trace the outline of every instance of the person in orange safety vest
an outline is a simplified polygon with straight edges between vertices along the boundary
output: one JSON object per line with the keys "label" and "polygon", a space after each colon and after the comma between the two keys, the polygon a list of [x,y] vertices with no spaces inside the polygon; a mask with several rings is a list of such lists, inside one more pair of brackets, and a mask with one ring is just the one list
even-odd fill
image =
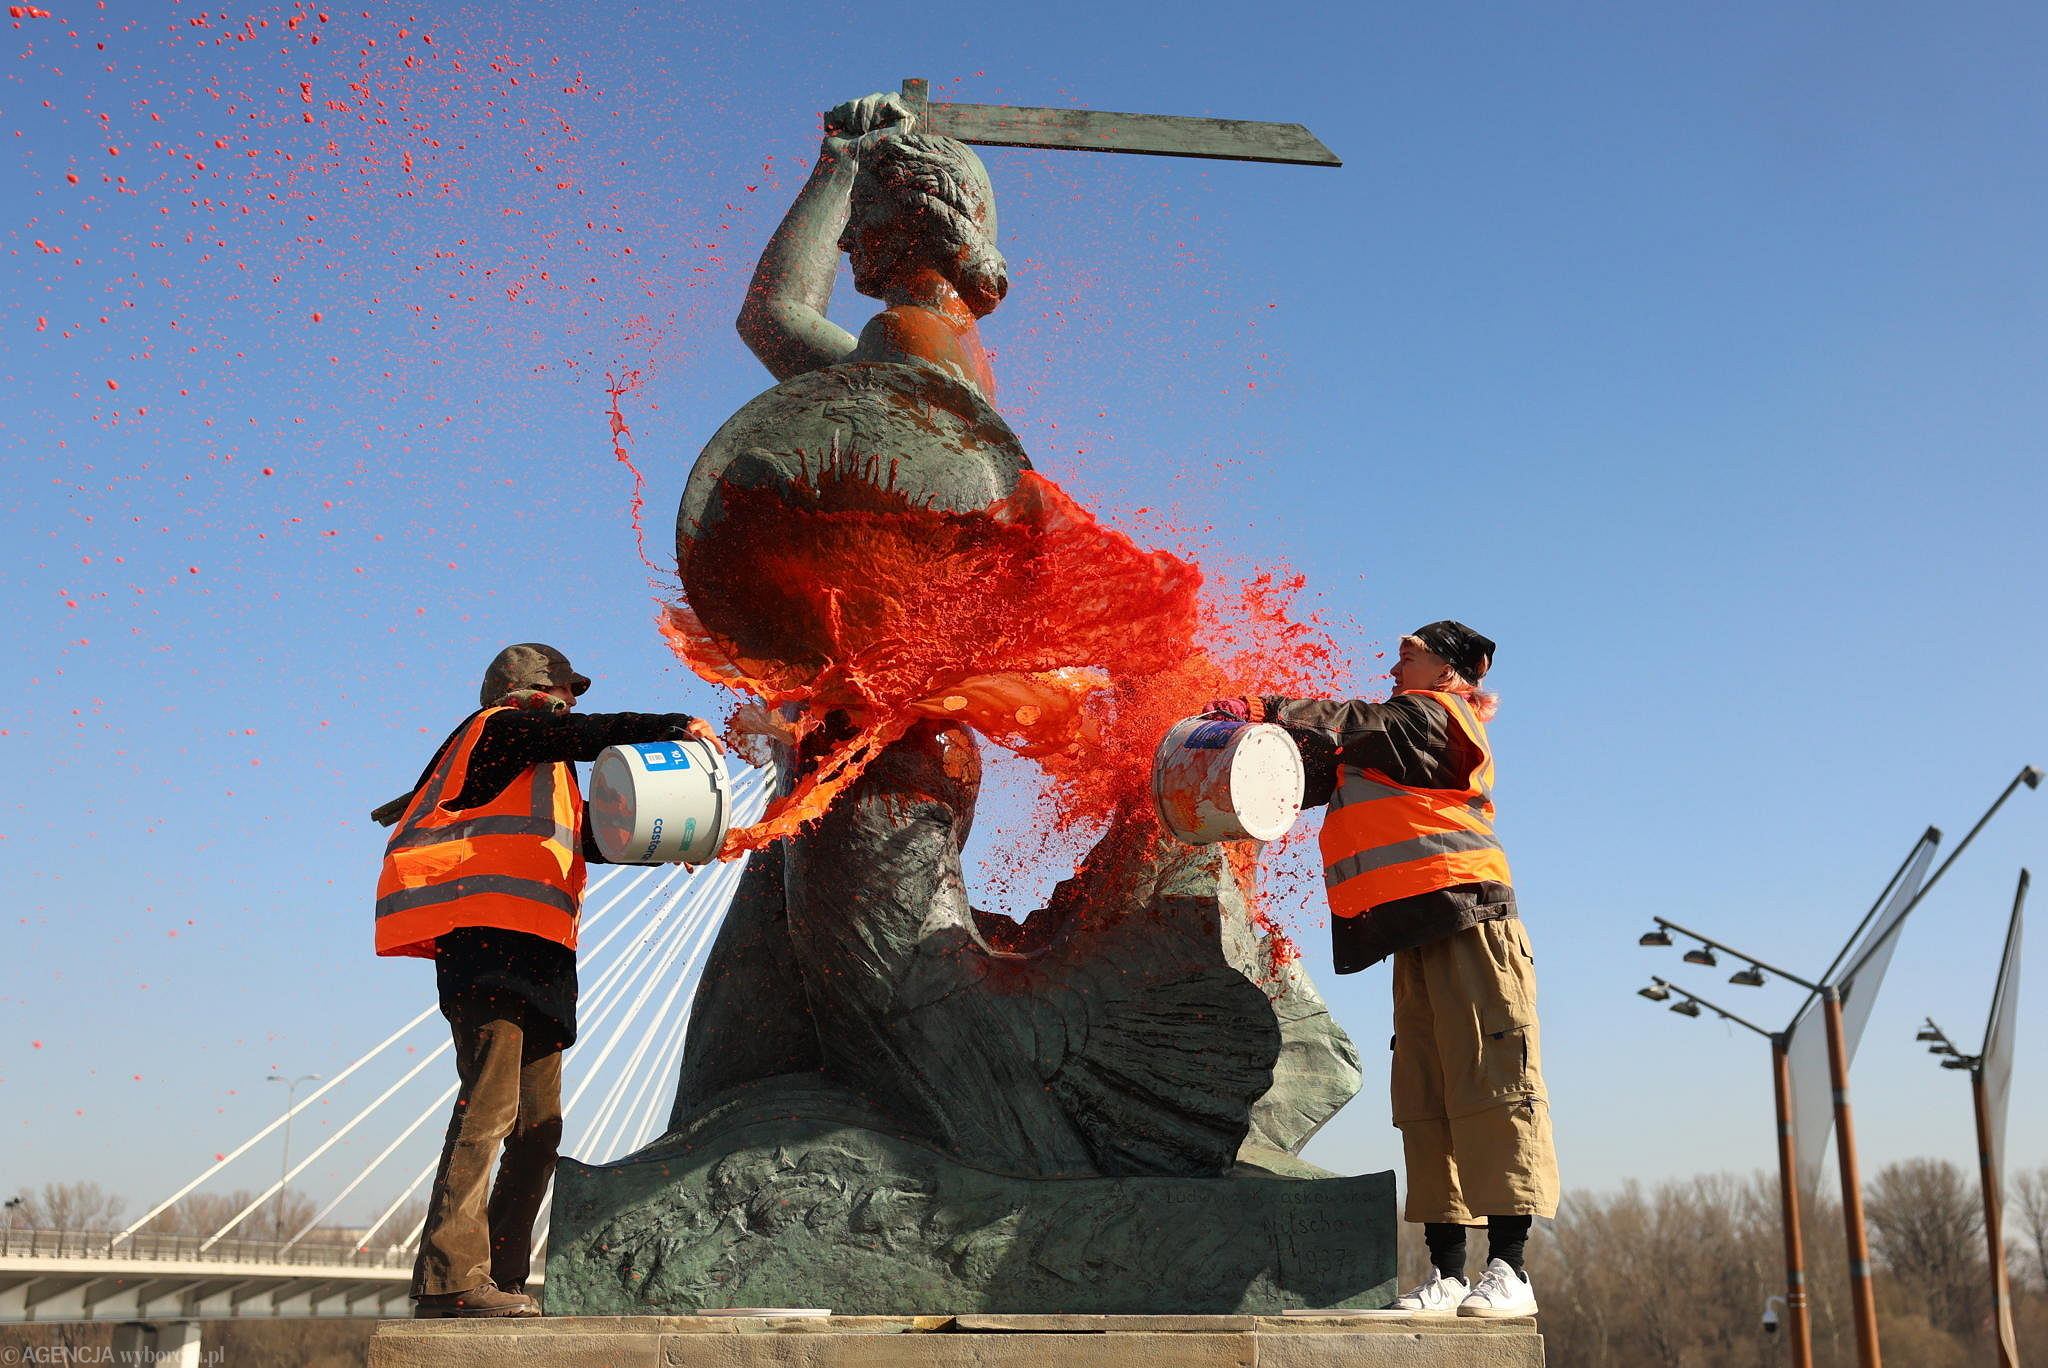
{"label": "person in orange safety vest", "polygon": [[[1495,644],[1462,623],[1431,622],[1402,639],[1386,703],[1260,697],[1218,700],[1212,708],[1246,720],[1272,722],[1289,730],[1304,754],[1306,806],[1326,806],[1320,841],[1337,973],[1353,973],[1389,957],[1393,962],[1394,1031],[1390,1080],[1394,1123],[1402,1132],[1407,1176],[1405,1219],[1422,1224],[1433,1267],[1425,1280],[1389,1308],[1406,1314],[1502,1317],[1536,1314],[1536,1300],[1522,1260],[1533,1217],[1556,1214],[1558,1174],[1539,1051],[1533,954],[1516,906],[1508,860],[1494,829],[1494,755],[1486,727],[1499,705],[1479,684],[1491,667]],[[1483,1219],[1488,1227],[1490,1261],[1476,1285],[1465,1282],[1465,1228]]]}
{"label": "person in orange safety vest", "polygon": [[[529,1276],[533,1223],[555,1165],[562,1128],[560,1084],[563,1053],[576,1038],[576,943],[586,862],[603,860],[590,837],[573,761],[592,761],[608,746],[694,738],[723,749],[710,724],[681,713],[578,714],[574,703],[591,685],[554,647],[524,642],[501,651],[484,674],[480,704],[443,742],[412,789],[371,814],[391,830],[377,887],[374,949],[379,956],[426,957],[435,962],[440,1006],[451,1028],[460,1087],[429,1201],[411,1288],[417,1317],[503,1317],[539,1314],[523,1286]],[[490,1169],[501,1143],[504,1154],[493,1186]]]}

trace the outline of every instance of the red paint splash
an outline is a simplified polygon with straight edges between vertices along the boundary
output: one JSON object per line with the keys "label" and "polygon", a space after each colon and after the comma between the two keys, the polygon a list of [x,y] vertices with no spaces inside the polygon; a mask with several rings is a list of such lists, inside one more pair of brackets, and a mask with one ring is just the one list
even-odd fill
{"label": "red paint splash", "polygon": [[1216,696],[1254,689],[1321,693],[1345,668],[1333,641],[1319,623],[1294,615],[1300,578],[1208,585],[1195,564],[1106,527],[1050,480],[1029,471],[1012,494],[985,511],[958,515],[917,506],[871,479],[826,474],[797,492],[725,488],[725,516],[696,544],[684,579],[699,610],[672,605],[661,623],[674,651],[700,676],[773,704],[799,704],[794,740],[817,728],[828,710],[845,709],[853,728],[755,824],[729,834],[724,855],[758,849],[818,818],[879,752],[924,717],[960,720],[1004,748],[1035,760],[1044,772],[1041,815],[1057,832],[1093,828],[1120,811],[1149,810],[1151,756],[1161,734]]}
{"label": "red paint splash", "polygon": [[629,369],[619,378],[608,372],[605,377],[610,443],[615,459],[631,473],[633,482],[629,500],[629,511],[637,555],[645,566],[660,575],[667,572],[651,561],[646,552],[644,520],[646,477],[633,460],[628,445],[632,433],[624,417],[621,402],[624,396],[635,392],[641,387],[643,376],[639,369]]}

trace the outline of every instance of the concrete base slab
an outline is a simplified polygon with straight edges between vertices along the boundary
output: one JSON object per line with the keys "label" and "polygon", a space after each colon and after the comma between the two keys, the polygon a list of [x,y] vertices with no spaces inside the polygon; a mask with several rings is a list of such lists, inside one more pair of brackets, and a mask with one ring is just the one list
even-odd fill
{"label": "concrete base slab", "polygon": [[369,1345],[368,1368],[1082,1368],[1457,1368],[1544,1368],[1543,1342],[1534,1320],[1223,1316],[978,1315],[801,1319],[678,1317],[559,1317],[519,1321],[399,1321],[380,1324]]}

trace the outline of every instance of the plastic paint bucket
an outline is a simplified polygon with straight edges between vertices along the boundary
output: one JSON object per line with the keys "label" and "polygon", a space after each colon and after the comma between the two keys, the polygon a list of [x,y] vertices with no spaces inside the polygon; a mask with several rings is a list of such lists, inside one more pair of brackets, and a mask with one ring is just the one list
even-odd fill
{"label": "plastic paint bucket", "polygon": [[723,757],[703,741],[690,740],[615,745],[601,752],[592,769],[589,817],[599,850],[613,863],[645,864],[682,863],[701,865],[714,859],[731,821],[730,783]]}
{"label": "plastic paint bucket", "polygon": [[1189,845],[1246,839],[1270,842],[1289,832],[1300,814],[1304,780],[1304,766],[1294,740],[1279,726],[1224,718],[1195,718],[1182,721],[1169,730],[1156,750],[1152,787],[1160,820],[1169,832]]}

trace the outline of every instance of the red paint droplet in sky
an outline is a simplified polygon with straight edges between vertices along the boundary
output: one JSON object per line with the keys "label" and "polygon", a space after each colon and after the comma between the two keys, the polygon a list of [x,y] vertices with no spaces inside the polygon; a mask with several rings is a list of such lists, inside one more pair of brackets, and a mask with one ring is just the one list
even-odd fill
{"label": "red paint droplet in sky", "polygon": [[109,145],[106,150],[109,156],[119,157],[120,153],[118,147]]}
{"label": "red paint droplet in sky", "polygon": [[36,1040],[32,1041],[32,1048],[39,1050],[43,1047],[43,1042],[40,1040]]}
{"label": "red paint droplet in sky", "polygon": [[66,178],[68,183],[75,185],[79,183],[79,176],[75,173],[66,173]]}
{"label": "red paint droplet in sky", "polygon": [[317,324],[323,322],[323,314],[319,311],[312,311],[311,316],[312,322]]}
{"label": "red paint droplet in sky", "polygon": [[265,476],[270,476],[274,474],[274,468],[266,466],[261,469],[261,474]]}
{"label": "red paint droplet in sky", "polygon": [[107,388],[111,391],[117,391],[119,388],[118,382],[113,379],[109,378],[105,382]]}

